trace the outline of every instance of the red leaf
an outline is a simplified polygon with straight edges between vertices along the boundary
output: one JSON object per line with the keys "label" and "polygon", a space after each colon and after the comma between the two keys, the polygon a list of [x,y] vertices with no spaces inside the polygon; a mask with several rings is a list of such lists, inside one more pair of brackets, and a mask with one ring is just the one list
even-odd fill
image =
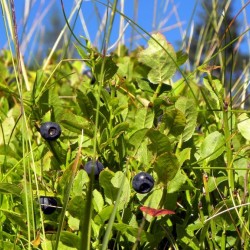
{"label": "red leaf", "polygon": [[156,209],[148,207],[143,206],[139,208],[141,209],[140,210],[154,217],[164,215],[171,214],[175,214],[175,212],[170,210],[164,209]]}

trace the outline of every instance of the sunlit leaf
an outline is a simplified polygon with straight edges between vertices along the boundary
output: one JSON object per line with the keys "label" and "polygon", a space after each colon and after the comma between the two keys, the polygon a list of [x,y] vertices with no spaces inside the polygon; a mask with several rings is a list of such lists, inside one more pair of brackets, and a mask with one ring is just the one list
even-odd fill
{"label": "sunlit leaf", "polygon": [[184,64],[187,60],[188,58],[188,54],[181,50],[176,52],[177,62],[178,66],[180,66]]}
{"label": "sunlit leaf", "polygon": [[[114,62],[111,57],[105,57],[105,60],[104,58],[100,58],[95,66],[94,73],[97,78],[97,79],[101,80],[103,78],[104,81],[106,81],[112,78],[117,71],[118,69],[117,65]],[[102,70],[103,68],[103,72]]]}
{"label": "sunlit leaf", "polygon": [[101,211],[96,215],[94,219],[95,223],[99,224],[97,225],[102,225],[107,221],[109,220],[114,208],[114,205],[109,205],[111,206],[108,206],[102,209],[102,211]]}
{"label": "sunlit leaf", "polygon": [[[143,207],[144,206],[156,209],[158,208],[162,199],[163,194],[163,190],[161,189],[155,189],[147,198],[145,202],[143,203]],[[146,218],[146,220],[151,221],[153,218],[153,216],[149,215],[147,215]]]}
{"label": "sunlit leaf", "polygon": [[114,187],[118,189],[120,188],[122,189],[121,194],[119,201],[117,199],[116,202],[119,202],[119,209],[123,209],[129,201],[130,197],[130,192],[131,194],[130,188],[130,184],[126,176],[123,185],[122,187],[121,185],[122,181],[124,177],[124,173],[120,172],[122,171],[117,171],[119,172],[116,172],[114,177],[111,179],[111,183]]}
{"label": "sunlit leaf", "polygon": [[115,126],[114,127],[111,131],[111,137],[113,137],[113,138],[118,136],[120,134],[127,131],[129,127],[129,124],[126,122],[122,122],[124,123],[120,123]]}
{"label": "sunlit leaf", "polygon": [[250,119],[247,115],[246,113],[242,113],[238,118],[238,123],[237,125],[238,129],[241,134],[246,140],[250,140]]}
{"label": "sunlit leaf", "polygon": [[203,142],[201,146],[201,159],[205,159],[208,162],[215,159],[221,155],[224,152],[225,148],[225,140],[223,135],[217,131],[215,131],[207,136]]}
{"label": "sunlit leaf", "polygon": [[14,184],[8,183],[0,183],[0,193],[5,194],[7,194],[20,195],[20,194],[22,190],[20,187]]}
{"label": "sunlit leaf", "polygon": [[170,142],[168,138],[165,134],[163,134],[159,131],[157,130],[151,129],[147,131],[147,136],[150,140],[151,142],[152,143],[148,145],[148,149],[154,153],[154,154],[159,155],[160,155],[166,152],[171,150],[171,146]]}
{"label": "sunlit leaf", "polygon": [[67,209],[70,214],[75,218],[80,219],[78,220],[82,219],[83,214],[86,206],[86,202],[83,196],[76,196],[69,201]]}
{"label": "sunlit leaf", "polygon": [[93,118],[94,113],[93,110],[93,105],[91,101],[88,96],[83,93],[82,91],[78,90],[77,91],[77,101],[80,108],[82,112],[83,117],[89,120],[92,118]]}
{"label": "sunlit leaf", "polygon": [[180,135],[183,131],[186,125],[186,119],[184,113],[177,109],[173,110],[170,110],[164,113],[161,119],[161,122],[159,126],[159,129],[164,131],[165,134],[171,134],[175,136],[176,136]]}
{"label": "sunlit leaf", "polygon": [[167,42],[166,38],[162,35],[162,34],[158,33],[157,34],[153,34],[151,39],[148,42],[148,48],[142,51],[139,55],[139,61],[144,64],[150,67],[151,69],[148,74],[148,77],[149,81],[156,84],[165,83],[172,77],[176,70],[176,66],[175,63],[176,59],[176,55],[174,50],[171,44]]}
{"label": "sunlit leaf", "polygon": [[71,232],[66,231],[62,231],[60,235],[60,241],[65,245],[70,247],[77,248],[78,250],[80,243],[80,238],[75,234]]}
{"label": "sunlit leaf", "polygon": [[217,178],[212,176],[210,176],[208,180],[208,184],[207,182],[208,187],[208,191],[211,192],[218,188],[219,185],[224,182],[228,180],[228,177],[226,176],[222,176]]}
{"label": "sunlit leaf", "polygon": [[154,164],[154,169],[157,174],[158,177],[160,182],[164,183],[165,185],[169,183],[168,182],[172,180],[178,171],[180,166],[177,158],[174,154],[170,152],[167,152],[157,157]]}
{"label": "sunlit leaf", "polygon": [[[131,235],[135,237],[135,238],[138,237],[138,229],[137,227],[133,227],[124,223],[114,223],[114,228],[122,234],[125,234],[126,236],[126,233]],[[143,230],[142,230],[140,234],[140,242],[143,243],[151,242],[152,244],[154,241],[158,241],[162,236],[162,232],[158,232],[157,236],[150,233]]]}
{"label": "sunlit leaf", "polygon": [[112,184],[111,186],[111,181],[115,174],[111,171],[106,169],[102,171],[101,172],[99,176],[99,182],[101,186],[104,190],[104,194],[105,200],[107,203],[112,204],[112,202],[116,199],[118,191],[118,188],[115,188]]}
{"label": "sunlit leaf", "polygon": [[187,180],[187,176],[183,174],[181,170],[179,169],[178,171],[172,180],[169,181],[168,186],[168,193],[172,193],[180,191],[183,189],[185,190],[188,188],[186,187],[182,188],[186,182]]}
{"label": "sunlit leaf", "polygon": [[28,223],[24,220],[25,216],[21,214],[11,211],[2,209],[0,209],[0,210],[13,224],[14,225],[19,226],[23,231],[24,232],[26,233],[28,229],[27,224]]}
{"label": "sunlit leaf", "polygon": [[103,208],[104,204],[104,200],[101,193],[95,189],[94,191],[93,189],[93,200],[92,200],[94,208],[97,212],[101,212]]}
{"label": "sunlit leaf", "polygon": [[61,124],[67,129],[72,132],[76,133],[81,134],[83,129],[84,136],[85,135],[87,135],[91,137],[93,136],[93,125],[87,120],[80,116],[78,116],[68,111],[64,113],[60,119]]}
{"label": "sunlit leaf", "polygon": [[189,140],[192,136],[195,130],[196,126],[198,113],[195,101],[192,99],[184,97],[180,97],[175,104],[176,108],[180,110],[185,115],[186,121],[186,125],[183,132],[183,141],[185,141]]}
{"label": "sunlit leaf", "polygon": [[82,195],[84,185],[89,182],[89,177],[86,171],[82,170],[80,170],[76,175],[74,180],[71,192],[73,196],[78,196]]}

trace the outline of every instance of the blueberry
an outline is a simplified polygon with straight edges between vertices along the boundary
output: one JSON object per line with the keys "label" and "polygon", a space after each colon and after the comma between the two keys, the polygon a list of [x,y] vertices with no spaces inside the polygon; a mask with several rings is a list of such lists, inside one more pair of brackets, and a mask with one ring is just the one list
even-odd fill
{"label": "blueberry", "polygon": [[51,214],[56,210],[57,202],[55,198],[51,197],[44,196],[40,196],[40,202],[41,208],[44,214]]}
{"label": "blueberry", "polygon": [[51,141],[55,140],[59,138],[61,134],[61,130],[60,125],[54,122],[46,122],[42,124],[41,123],[40,132],[42,137],[46,140]]}
{"label": "blueberry", "polygon": [[154,185],[154,181],[153,177],[149,174],[145,172],[141,172],[134,176],[134,177],[132,181],[132,185],[134,190],[137,192],[142,194],[147,193],[151,191]]}
{"label": "blueberry", "polygon": [[103,164],[101,162],[97,161],[89,161],[85,164],[84,168],[86,172],[90,175],[92,171],[93,168],[94,171],[94,176],[96,176],[97,177],[104,168]]}

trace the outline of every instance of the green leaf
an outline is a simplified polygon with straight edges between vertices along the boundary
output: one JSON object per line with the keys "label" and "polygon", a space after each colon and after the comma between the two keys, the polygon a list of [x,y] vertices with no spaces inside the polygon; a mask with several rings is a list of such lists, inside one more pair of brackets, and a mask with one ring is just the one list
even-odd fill
{"label": "green leaf", "polygon": [[239,114],[237,126],[239,131],[241,134],[245,139],[250,141],[250,119],[247,115],[246,113],[242,113],[240,116]]}
{"label": "green leaf", "polygon": [[[43,250],[53,250],[55,249],[54,247],[55,245],[55,241],[50,241],[46,239],[42,241],[41,245]],[[75,248],[73,248],[65,245],[61,242],[60,241],[57,249],[64,250],[77,250],[78,248],[73,247]]]}
{"label": "green leaf", "polygon": [[[75,45],[75,47],[78,53],[82,59],[89,59],[87,58],[89,57],[88,54],[86,52],[82,47],[83,46],[79,46]],[[86,64],[88,61],[86,60]]]}
{"label": "green leaf", "polygon": [[114,205],[109,205],[111,206],[108,206],[102,209],[102,211],[101,211],[95,216],[94,221],[96,224],[100,225],[104,225],[106,221],[108,221],[109,220],[114,208]]}
{"label": "green leaf", "polygon": [[1,61],[0,64],[0,73],[1,71],[0,77],[0,81],[1,83],[5,82],[5,80],[8,76],[9,75],[8,68],[7,66],[6,68],[6,64]]}
{"label": "green leaf", "polygon": [[221,108],[220,102],[220,98],[224,98],[218,93],[220,93],[222,89],[222,85],[219,79],[214,79],[213,78],[212,83],[205,77],[203,79],[204,84],[201,89],[203,96],[206,102],[210,109],[215,110],[217,110]]}
{"label": "green leaf", "polygon": [[179,169],[180,165],[177,158],[174,154],[170,152],[167,152],[157,157],[154,164],[154,169],[157,174],[159,181],[165,184],[165,185],[174,178]]}
{"label": "green leaf", "polygon": [[70,131],[76,133],[81,134],[83,129],[84,136],[85,135],[86,135],[90,137],[93,137],[93,124],[92,124],[87,120],[80,116],[78,116],[74,114],[69,111],[66,111],[62,116],[60,120],[60,121],[62,125],[63,126]]}
{"label": "green leaf", "polygon": [[184,64],[187,60],[188,58],[188,54],[183,51],[179,50],[181,51],[177,51],[176,53],[177,61],[178,66],[180,66]]}
{"label": "green leaf", "polygon": [[15,195],[20,196],[21,192],[22,191],[20,187],[14,184],[8,183],[0,183],[0,193],[5,194],[11,194]]}
{"label": "green leaf", "polygon": [[140,129],[149,128],[151,128],[153,124],[154,118],[154,114],[152,109],[150,108],[145,107],[143,108],[138,109],[134,110],[131,110],[129,114],[131,116],[126,119],[126,122],[128,122],[130,126],[130,131],[136,131]]}
{"label": "green leaf", "polygon": [[71,192],[73,196],[78,196],[82,195],[83,191],[83,188],[85,184],[89,182],[89,178],[87,172],[84,170],[80,170],[76,175],[74,180]]}
{"label": "green leaf", "polygon": [[218,188],[219,185],[225,181],[229,180],[228,179],[228,177],[226,176],[222,176],[217,178],[213,176],[210,176],[208,180],[208,184],[207,182],[208,187],[208,191],[211,192]]}
{"label": "green leaf", "polygon": [[129,123],[125,122],[121,122],[123,123],[120,123],[113,127],[111,131],[111,137],[113,138],[117,137],[122,133],[128,130],[129,128]]}
{"label": "green leaf", "polygon": [[[239,221],[239,217],[237,212],[234,209],[227,212],[223,213],[218,216],[215,216],[213,219],[217,226],[229,231],[235,231],[235,225],[237,225]],[[214,211],[215,214],[221,212],[221,211],[225,211],[231,208],[235,207],[235,205],[233,201],[229,199],[228,200],[224,200],[218,203],[215,208]]]}
{"label": "green leaf", "polygon": [[[113,224],[114,229],[118,231],[123,235],[129,234],[130,235],[134,237],[134,241],[138,236],[138,230],[140,230],[136,227],[133,227],[124,223],[114,223],[114,226]],[[157,235],[153,234],[151,234],[143,230],[141,230],[140,233],[140,242],[141,244],[148,243],[150,242],[151,244],[156,241],[159,241],[164,234],[163,232],[157,232]]]}
{"label": "green leaf", "polygon": [[79,230],[80,220],[71,216],[70,214],[68,217],[68,224],[70,228],[70,229],[74,231]]}
{"label": "green leaf", "polygon": [[13,212],[9,210],[0,209],[0,211],[2,211],[5,216],[15,225],[19,226],[21,230],[22,230],[24,234],[25,233],[29,230],[28,229],[26,221],[24,221],[25,216],[21,214]]}
{"label": "green leaf", "polygon": [[37,102],[36,101],[36,98],[41,94],[42,86],[43,86],[44,72],[42,69],[39,69],[36,73],[36,77],[34,83],[32,93],[33,103]]}
{"label": "green leaf", "polygon": [[169,140],[167,136],[159,131],[158,130],[150,129],[147,133],[147,137],[150,139],[151,143],[152,144],[148,145],[148,149],[154,153],[152,154],[160,155],[166,152],[171,150],[171,145]]}
{"label": "green leaf", "polygon": [[98,213],[102,211],[104,205],[104,201],[101,193],[95,189],[94,191],[93,189],[93,201],[92,199],[94,209],[98,212]]}
{"label": "green leaf", "polygon": [[83,117],[87,119],[87,120],[91,120],[93,118],[94,114],[93,104],[92,103],[88,96],[83,93],[82,91],[78,90],[77,91],[77,101],[80,108],[82,112]]}
{"label": "green leaf", "polygon": [[149,129],[145,128],[143,129],[141,129],[137,131],[133,134],[131,136],[129,139],[130,149],[134,152],[136,152],[145,138]]}
{"label": "green leaf", "polygon": [[[150,85],[150,81],[148,79],[140,78],[136,80],[138,81],[137,82],[138,86],[140,89],[141,90],[145,93],[148,93],[152,95],[154,94],[155,90],[154,91]],[[152,82],[151,85],[153,85]]]}
{"label": "green leaf", "polygon": [[0,145],[5,143],[6,145],[10,138],[10,137],[14,138],[13,134],[13,130],[15,126],[15,120],[14,120],[12,112],[14,110],[11,110],[8,115],[3,121],[1,125],[0,134]]}
{"label": "green leaf", "polygon": [[186,160],[190,160],[191,148],[186,148],[184,149],[178,153],[177,157],[181,167],[183,164]]}
{"label": "green leaf", "polygon": [[186,121],[186,125],[184,129],[182,137],[183,137],[183,141],[188,141],[192,136],[195,130],[196,126],[198,113],[195,101],[193,99],[189,99],[185,97],[181,97],[176,101],[175,106],[175,107],[181,111],[185,115]]}
{"label": "green leaf", "polygon": [[167,112],[163,114],[159,128],[161,131],[164,130],[164,134],[171,134],[176,137],[182,133],[186,125],[186,119],[184,113],[177,109],[173,110],[171,110],[165,111]]}
{"label": "green leaf", "polygon": [[19,97],[18,93],[12,90],[11,89],[9,86],[3,85],[1,82],[0,84],[0,90],[6,93],[8,93],[16,97],[16,98],[20,98]]}
{"label": "green leaf", "polygon": [[130,80],[128,77],[130,76],[133,71],[134,63],[132,59],[128,56],[123,56],[125,57],[119,57],[119,62],[117,63],[118,69],[118,75],[122,76],[126,76],[126,78]]}
{"label": "green leaf", "polygon": [[66,191],[71,179],[72,171],[72,166],[70,163],[64,171],[58,182],[57,190],[58,194],[62,195],[63,196],[65,195],[65,191]]}
{"label": "green leaf", "polygon": [[71,232],[66,231],[62,231],[60,234],[60,240],[63,244],[67,246],[72,247],[79,249],[80,242],[80,238],[75,234]]}
{"label": "green leaf", "polygon": [[[104,81],[104,82],[109,80],[110,79],[114,76],[118,69],[117,65],[114,62],[111,57],[106,57],[104,58],[100,57],[96,65],[95,66],[94,70],[94,74],[99,80],[103,79]],[[102,66],[103,68],[103,73],[102,70]],[[103,75],[100,74],[104,73],[103,74]]]}
{"label": "green leaf", "polygon": [[111,181],[115,174],[111,171],[106,169],[102,171],[101,172],[99,176],[99,180],[100,186],[104,189],[105,201],[110,204],[112,204],[112,202],[116,200],[117,195],[118,191],[118,189],[113,187],[111,184]]}
{"label": "green leaf", "polygon": [[16,242],[14,243],[13,243],[6,241],[4,241],[0,240],[0,245],[1,249],[8,249],[13,250],[11,249],[20,250],[22,249],[18,246],[17,246]]}
{"label": "green leaf", "polygon": [[13,151],[11,147],[10,146],[5,144],[6,145],[0,145],[0,155],[8,156],[8,162],[10,157],[16,158],[18,159],[19,157],[17,153],[18,152]]}
{"label": "green leaf", "polygon": [[111,184],[117,189],[119,189],[121,186],[121,190],[122,189],[119,201],[117,200],[114,202],[119,202],[119,208],[117,209],[123,209],[127,204],[129,202],[131,190],[130,189],[130,184],[127,178],[125,176],[125,179],[122,188],[121,185],[123,181],[122,181],[124,177],[124,173],[120,172],[122,171],[117,171],[119,172],[116,172],[114,177],[111,180]]}
{"label": "green leaf", "polygon": [[117,195],[123,179],[124,175],[125,174],[120,171],[116,172],[115,174],[109,170],[105,170],[100,173],[99,180],[100,185],[103,187],[104,191],[105,199],[109,204],[113,204],[115,202],[119,202],[119,208],[117,209],[123,209],[124,207],[128,202],[130,198],[130,184],[127,178],[125,176],[125,181],[124,181],[119,201],[115,200],[117,199]]}
{"label": "green leaf", "polygon": [[63,115],[65,110],[64,109],[62,105],[62,102],[57,92],[58,92],[56,87],[54,86],[49,89],[48,103],[50,110],[52,107],[52,114],[53,120],[57,121],[60,120],[61,116]]}
{"label": "green leaf", "polygon": [[171,44],[167,42],[165,37],[162,34],[158,33],[151,36],[154,38],[151,38],[148,42],[148,48],[139,53],[139,62],[140,62],[150,67],[151,69],[148,74],[148,78],[150,82],[157,84],[164,83],[171,78],[174,74],[176,70],[176,65],[175,63],[176,59],[176,55],[174,50]]}
{"label": "green leaf", "polygon": [[67,209],[70,214],[75,218],[79,219],[80,220],[82,219],[85,207],[86,202],[83,196],[75,196],[69,201]]}
{"label": "green leaf", "polygon": [[201,146],[201,159],[205,159],[208,162],[217,158],[224,152],[225,148],[225,140],[223,135],[217,131],[215,131],[207,136],[204,140]]}
{"label": "green leaf", "polygon": [[181,189],[184,185],[187,179],[186,175],[183,174],[180,169],[179,170],[176,174],[174,178],[169,182],[168,187],[168,193],[172,193],[176,192],[181,191]]}
{"label": "green leaf", "polygon": [[[150,207],[150,208],[159,209],[159,206],[162,199],[163,193],[163,189],[155,189],[148,197],[144,203],[143,206]],[[148,222],[152,221],[154,217],[150,215],[147,214],[145,217]]]}
{"label": "green leaf", "polygon": [[[189,228],[190,225],[193,226],[193,224],[189,224],[188,227],[185,225],[177,224],[177,236],[179,240],[180,238],[180,246],[185,249],[200,250],[200,245],[199,241],[196,237],[195,235],[195,231],[194,230]],[[200,225],[197,229],[197,230],[205,226],[201,222]]]}

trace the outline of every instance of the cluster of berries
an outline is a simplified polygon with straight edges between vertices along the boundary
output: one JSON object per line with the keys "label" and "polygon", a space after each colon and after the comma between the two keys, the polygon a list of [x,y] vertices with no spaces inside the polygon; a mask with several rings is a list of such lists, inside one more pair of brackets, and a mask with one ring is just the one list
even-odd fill
{"label": "cluster of berries", "polygon": [[[132,186],[135,191],[139,193],[143,194],[147,193],[151,191],[154,185],[154,180],[152,176],[145,172],[141,172],[134,176],[134,177],[132,181]],[[58,123],[52,122],[46,122],[40,125],[40,133],[43,138],[48,141],[52,141],[57,139],[60,137],[61,133],[61,128]],[[40,200],[41,208],[44,213],[45,214],[49,214],[53,213],[56,209],[57,205],[57,203],[56,199],[52,197],[42,196],[41,195]],[[98,177],[100,173],[104,168],[103,164],[101,162],[97,161],[89,161],[85,164],[84,168],[86,172],[90,175],[92,174],[92,170],[95,177]]]}

